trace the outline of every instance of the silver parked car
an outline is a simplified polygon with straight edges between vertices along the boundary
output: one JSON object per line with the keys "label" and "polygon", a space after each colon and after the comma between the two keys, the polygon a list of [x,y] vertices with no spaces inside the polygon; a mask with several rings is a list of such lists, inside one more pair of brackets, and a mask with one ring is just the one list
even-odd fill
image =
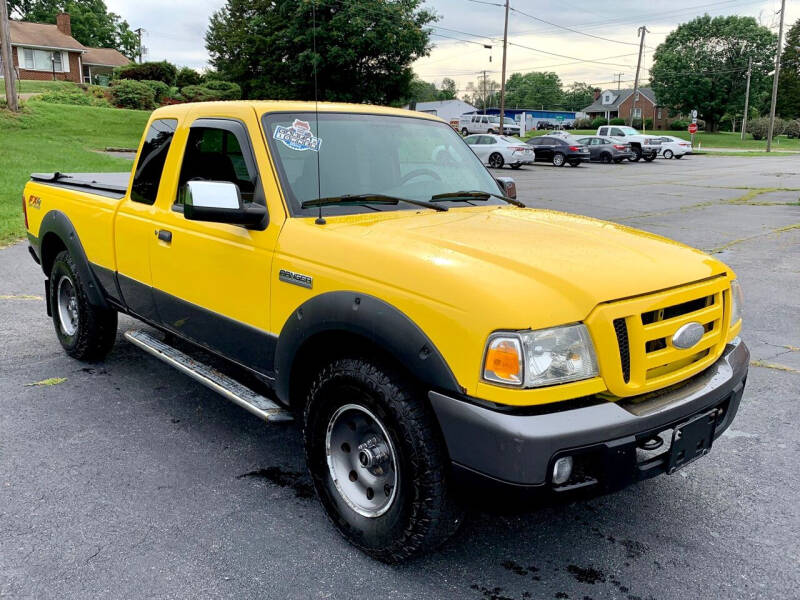
{"label": "silver parked car", "polygon": [[532,148],[520,140],[509,136],[491,135],[471,135],[465,138],[465,142],[469,145],[481,161],[493,168],[501,168],[506,164],[516,169],[525,164],[534,164],[535,154]]}

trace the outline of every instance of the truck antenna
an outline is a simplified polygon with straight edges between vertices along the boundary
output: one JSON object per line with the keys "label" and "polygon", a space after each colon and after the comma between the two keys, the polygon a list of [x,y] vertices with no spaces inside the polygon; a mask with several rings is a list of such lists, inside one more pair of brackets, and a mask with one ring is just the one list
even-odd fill
{"label": "truck antenna", "polygon": [[[316,0],[312,0],[312,19],[313,69],[314,91],[315,115],[315,123],[316,135],[320,136],[319,125],[318,96],[317,69],[317,63],[318,57],[316,47],[316,34],[317,30],[316,17]],[[318,198],[321,198],[321,175],[319,149],[316,153],[317,169]],[[322,225],[326,224],[326,220],[322,217],[322,204],[318,204],[318,216],[314,224]]]}

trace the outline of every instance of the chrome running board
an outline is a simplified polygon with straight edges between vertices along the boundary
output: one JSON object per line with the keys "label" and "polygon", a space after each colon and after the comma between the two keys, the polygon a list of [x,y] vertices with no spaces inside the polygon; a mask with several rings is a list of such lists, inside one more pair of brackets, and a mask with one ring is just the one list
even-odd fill
{"label": "chrome running board", "polygon": [[211,367],[192,358],[188,355],[142,330],[129,330],[123,335],[127,340],[157,358],[168,364],[221,395],[268,422],[293,421],[291,413],[276,403]]}

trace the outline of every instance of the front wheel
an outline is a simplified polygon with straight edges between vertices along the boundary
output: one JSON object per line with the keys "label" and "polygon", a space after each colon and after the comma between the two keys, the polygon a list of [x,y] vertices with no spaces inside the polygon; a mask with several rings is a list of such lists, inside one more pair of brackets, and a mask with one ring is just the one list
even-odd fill
{"label": "front wheel", "polygon": [[100,360],[109,353],[115,341],[117,328],[117,311],[100,308],[90,304],[85,289],[85,283],[81,280],[76,266],[70,254],[66,251],[62,251],[55,257],[50,275],[50,295],[49,300],[56,334],[62,346],[69,356],[79,360],[88,361]]}
{"label": "front wheel", "polygon": [[557,167],[563,167],[565,163],[565,158],[564,154],[560,153],[555,153],[552,160],[553,165]]}
{"label": "front wheel", "polygon": [[516,163],[518,164],[514,164],[510,165],[512,169],[516,170],[520,168],[523,165],[520,163]]}
{"label": "front wheel", "polygon": [[684,156],[682,155],[675,155],[675,159],[680,159]]}
{"label": "front wheel", "polygon": [[489,159],[489,163],[490,167],[499,169],[503,167],[504,163],[504,157],[499,153],[495,152],[490,155]]}
{"label": "front wheel", "polygon": [[674,156],[674,152],[668,149],[663,151],[663,157],[666,159],[672,159]]}
{"label": "front wheel", "polygon": [[342,358],[332,362],[318,373],[310,389],[304,414],[304,434],[307,462],[317,492],[329,518],[348,541],[374,558],[388,563],[398,563],[422,552],[432,550],[454,533],[460,524],[463,512],[452,499],[447,470],[446,452],[431,410],[421,398],[419,390],[400,373],[377,362],[360,358]]}
{"label": "front wheel", "polygon": [[642,153],[641,149],[635,147],[631,149],[634,155],[635,156],[629,157],[629,161],[634,162],[638,162],[642,157]]}

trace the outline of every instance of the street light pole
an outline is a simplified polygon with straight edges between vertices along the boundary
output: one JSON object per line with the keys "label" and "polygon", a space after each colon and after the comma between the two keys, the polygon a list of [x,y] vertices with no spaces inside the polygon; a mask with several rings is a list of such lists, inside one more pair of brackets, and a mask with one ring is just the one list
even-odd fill
{"label": "street light pole", "polygon": [[770,153],[774,129],[774,124],[776,108],[777,94],[780,68],[781,52],[783,40],[783,32],[785,9],[785,0],[782,0],[781,14],[780,18],[778,43],[776,52],[775,63],[775,69],[773,79],[773,84],[770,113],[770,118],[767,142],[766,151]]}
{"label": "street light pole", "polygon": [[6,101],[9,109],[14,112],[18,111],[18,106],[15,81],[14,80],[13,60],[12,55],[10,35],[10,29],[8,17],[7,4],[6,0],[0,0],[0,61],[2,64],[2,72],[5,84]]}
{"label": "street light pole", "polygon": [[505,98],[506,59],[507,51],[508,24],[509,8],[509,0],[506,0],[505,5],[505,20],[504,27],[503,50],[501,80],[500,105],[500,118],[499,131],[502,136],[504,133],[504,120]]}
{"label": "street light pole", "polygon": [[[645,38],[645,34],[650,31],[645,26],[641,26],[638,30],[640,38],[640,46],[635,77],[634,91],[629,126],[632,126],[633,122],[636,105],[638,99],[640,70],[643,52]],[[642,124],[644,123],[644,119],[642,119]]]}

